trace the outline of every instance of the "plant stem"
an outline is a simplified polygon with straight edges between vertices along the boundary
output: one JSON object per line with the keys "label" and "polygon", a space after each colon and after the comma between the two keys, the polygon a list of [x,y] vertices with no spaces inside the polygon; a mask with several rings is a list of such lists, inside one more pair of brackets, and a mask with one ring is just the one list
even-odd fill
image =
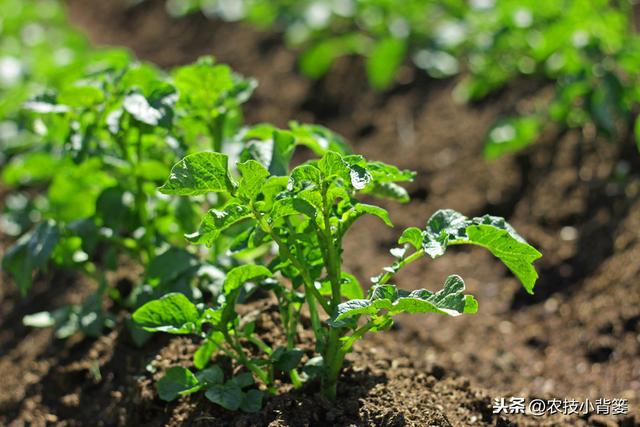
{"label": "plant stem", "polygon": [[255,345],[263,352],[268,356],[270,356],[273,352],[271,348],[255,334],[252,334],[252,335],[248,337],[248,340]]}
{"label": "plant stem", "polygon": [[408,257],[400,261],[394,269],[396,271],[392,272],[387,271],[377,282],[378,285],[382,285],[387,283],[399,270],[414,261],[422,257],[425,253],[423,249],[420,249],[412,254]]}
{"label": "plant stem", "polygon": [[242,348],[226,330],[223,333],[225,340],[234,351],[236,356],[235,359],[237,360],[248,369],[262,381],[265,385],[269,386],[271,382],[268,373],[263,370],[248,359],[244,353]]}
{"label": "plant stem", "polygon": [[[331,305],[333,310],[341,303],[341,289],[340,285],[341,265],[341,260],[336,251],[333,237],[331,232],[330,213],[331,206],[329,204],[327,196],[327,187],[323,186],[322,193],[323,201],[324,235],[327,265],[325,266],[331,285],[332,292]],[[323,355],[324,365],[324,374],[322,380],[322,391],[325,396],[332,401],[336,400],[337,392],[337,379],[343,364],[344,356],[339,350],[339,341],[344,332],[344,328],[330,328],[325,351]]]}

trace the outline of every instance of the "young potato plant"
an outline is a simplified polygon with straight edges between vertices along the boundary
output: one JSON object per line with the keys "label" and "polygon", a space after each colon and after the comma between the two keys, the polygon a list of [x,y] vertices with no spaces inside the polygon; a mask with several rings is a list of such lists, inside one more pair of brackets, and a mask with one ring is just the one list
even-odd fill
{"label": "young potato plant", "polygon": [[[184,200],[173,200],[157,195],[156,189],[169,172],[169,166],[186,154],[209,147],[220,149],[231,143],[242,122],[240,106],[249,96],[255,86],[255,82],[235,76],[227,66],[216,65],[210,57],[177,69],[169,76],[149,65],[136,63],[124,56],[105,63],[95,63],[93,72],[81,79],[26,103],[23,109],[41,143],[15,157],[3,171],[3,180],[8,186],[47,190],[35,214],[40,220],[31,231],[23,235],[6,253],[2,265],[13,277],[23,295],[31,287],[33,272],[51,264],[84,272],[99,285],[97,291],[79,306],[65,307],[52,313],[39,313],[25,318],[25,323],[32,326],[56,326],[58,337],[66,337],[79,329],[91,336],[99,335],[104,327],[112,323],[110,315],[103,310],[103,295],[126,307],[136,307],[171,290],[192,291],[192,282],[210,271],[210,263],[185,251],[182,235],[196,227],[200,212]],[[124,257],[143,267],[144,274],[133,282],[133,290],[109,286],[105,273],[118,267]]]}
{"label": "young potato plant", "polygon": [[[390,329],[394,316],[403,313],[433,313],[451,316],[476,313],[479,304],[473,297],[464,293],[465,285],[458,275],[449,276],[440,290],[403,290],[394,283],[395,274],[407,265],[425,257],[436,258],[444,255],[449,246],[470,244],[485,247],[508,267],[531,294],[538,276],[532,264],[541,255],[500,218],[489,216],[470,219],[450,209],[435,212],[422,229],[413,227],[403,231],[398,241],[400,246],[391,251],[395,261],[374,279],[368,293],[343,266],[343,240],[353,224],[364,215],[374,215],[391,227],[389,215],[382,207],[358,201],[358,194],[407,200],[405,191],[399,184],[413,179],[415,174],[378,161],[369,161],[360,155],[342,154],[329,150],[318,160],[311,160],[280,174],[258,158],[244,158],[237,164],[238,176],[232,175],[226,154],[206,152],[189,155],[174,166],[169,178],[159,191],[173,195],[200,195],[213,192],[225,196],[226,205],[208,211],[197,234],[188,236],[191,241],[212,245],[225,230],[243,223],[245,231],[237,236],[236,247],[254,248],[266,245],[273,249],[271,256],[230,269],[224,280],[221,294],[211,305],[194,303],[182,293],[172,293],[143,305],[133,315],[133,320],[148,331],[199,336],[203,341],[192,359],[197,373],[183,367],[172,367],[156,385],[160,398],[167,400],[202,390],[209,400],[227,409],[258,410],[262,394],[254,388],[247,392],[241,389],[254,378],[263,392],[277,393],[275,378],[285,372],[295,388],[312,379],[319,379],[323,395],[332,400],[337,396],[337,382],[346,356],[365,334]],[[241,305],[257,290],[272,292],[278,305],[281,333],[286,339],[286,345],[275,346],[255,333],[255,316],[242,315]],[[226,355],[246,370],[242,381],[234,379],[223,382],[220,367],[212,362],[216,352]],[[315,341],[313,348],[301,348],[299,329],[305,324],[302,320],[303,306],[308,312],[309,322]],[[291,141],[279,145],[291,147]]]}

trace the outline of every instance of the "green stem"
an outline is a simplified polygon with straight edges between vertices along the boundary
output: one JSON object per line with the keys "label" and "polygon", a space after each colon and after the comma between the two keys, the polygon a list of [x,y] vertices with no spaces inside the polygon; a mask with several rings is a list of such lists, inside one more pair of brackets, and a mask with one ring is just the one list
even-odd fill
{"label": "green stem", "polygon": [[388,272],[390,271],[385,272],[383,276],[378,280],[377,284],[380,285],[386,284],[399,270],[414,261],[422,257],[425,253],[423,249],[420,249],[408,257],[400,261],[396,267],[394,268],[395,272]]}
{"label": "green stem", "polygon": [[298,372],[295,368],[289,372],[289,373],[293,386],[297,389],[302,387],[303,384]]}
{"label": "green stem", "polygon": [[223,145],[224,139],[224,135],[225,115],[222,114],[217,116],[214,120],[213,124],[209,124],[209,129],[210,135],[212,139],[212,147],[213,151],[218,152],[222,152]]}
{"label": "green stem", "polygon": [[152,230],[153,228],[148,220],[147,203],[147,198],[144,192],[144,181],[142,177],[136,173],[143,159],[143,147],[142,140],[143,134],[142,130],[139,130],[137,139],[136,150],[136,164],[131,164],[136,174],[136,186],[135,203],[136,211],[138,215],[140,223],[144,229],[143,246],[145,253],[145,257],[144,262],[147,263],[155,256],[155,251],[151,236]]}
{"label": "green stem", "polygon": [[278,246],[281,253],[299,270],[305,284],[305,293],[309,292],[315,296],[322,307],[329,316],[332,311],[330,306],[315,287],[308,271],[305,267],[289,250],[287,245],[280,238],[269,224],[265,222],[263,217],[252,204],[251,208],[254,216],[263,230],[271,236]]}
{"label": "green stem", "polygon": [[341,334],[338,329],[331,329],[329,349],[327,353],[332,352],[333,356],[328,362],[323,380],[323,384],[322,391],[325,396],[333,402],[337,396],[337,381],[346,356],[351,349],[354,343],[363,337],[365,333],[369,331],[374,326],[374,322],[370,321],[368,323],[359,328],[340,346],[339,342]]}
{"label": "green stem", "polygon": [[255,345],[263,352],[268,356],[270,356],[271,355],[273,351],[271,347],[270,347],[265,343],[259,337],[254,334],[252,334],[252,335],[248,337],[248,340]]}
{"label": "green stem", "polygon": [[224,331],[223,334],[228,345],[234,350],[235,354],[235,359],[237,360],[248,369],[262,381],[265,385],[269,386],[271,382],[268,373],[263,370],[247,358],[242,348],[233,338],[228,332],[229,331]]}
{"label": "green stem", "polygon": [[[345,355],[340,350],[340,339],[344,332],[344,328],[330,328],[329,335],[323,356],[324,364],[324,374],[322,380],[322,391],[325,396],[332,401],[336,400],[337,392],[337,379],[343,364]],[[340,284],[341,266],[341,260],[336,250],[331,231],[330,214],[331,207],[327,197],[327,187],[323,186],[322,193],[323,201],[324,235],[327,265],[325,267],[331,284],[332,292],[331,305],[334,310],[341,303],[341,288]]]}

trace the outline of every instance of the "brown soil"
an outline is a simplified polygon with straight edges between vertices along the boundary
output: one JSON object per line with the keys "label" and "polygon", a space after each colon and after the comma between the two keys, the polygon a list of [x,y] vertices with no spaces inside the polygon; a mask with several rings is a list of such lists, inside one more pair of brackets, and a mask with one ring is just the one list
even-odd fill
{"label": "brown soil", "polygon": [[[324,124],[349,138],[359,153],[418,171],[418,178],[409,188],[413,201],[405,206],[386,204],[397,227],[420,226],[437,208],[455,208],[470,216],[488,213],[504,216],[545,255],[538,265],[540,279],[535,297],[525,295],[505,269],[482,250],[459,250],[436,261],[417,264],[401,274],[398,284],[405,288],[438,288],[448,274],[460,273],[481,304],[478,315],[451,319],[429,316],[401,317],[393,331],[368,337],[353,357],[342,381],[338,405],[327,405],[311,390],[288,393],[268,401],[260,414],[233,417],[196,396],[167,406],[155,397],[145,365],[156,357],[167,363],[187,359],[194,346],[187,340],[157,337],[143,350],[134,348],[118,329],[96,341],[79,338],[65,342],[54,341],[49,331],[31,331],[19,325],[21,316],[77,299],[90,286],[71,277],[55,277],[56,290],[41,282],[27,299],[19,299],[13,287],[0,286],[0,368],[5,378],[0,393],[0,424],[144,425],[452,425],[640,425],[640,285],[640,231],[640,159],[625,129],[615,145],[601,140],[587,131],[550,134],[526,153],[489,163],[481,160],[482,140],[489,126],[501,114],[528,109],[532,98],[549,96],[545,83],[518,82],[476,106],[454,104],[451,94],[455,81],[432,81],[408,66],[393,89],[380,95],[368,89],[360,61],[348,58],[339,62],[325,79],[312,83],[296,72],[295,53],[285,48],[277,34],[261,33],[241,25],[214,23],[199,15],[172,22],[158,0],[127,9],[118,1],[92,3],[69,0],[72,19],[97,43],[129,46],[139,57],[167,67],[192,61],[200,55],[211,53],[243,74],[256,77],[261,84],[246,110],[249,122],[270,121],[284,126],[291,119]],[[490,413],[492,398],[518,396],[550,398],[627,398],[634,417],[569,419],[528,417],[499,419]],[[397,235],[373,219],[365,219],[352,230],[345,252],[346,264],[364,283],[390,261],[388,251]],[[631,171],[625,179],[612,179],[627,167]]]}

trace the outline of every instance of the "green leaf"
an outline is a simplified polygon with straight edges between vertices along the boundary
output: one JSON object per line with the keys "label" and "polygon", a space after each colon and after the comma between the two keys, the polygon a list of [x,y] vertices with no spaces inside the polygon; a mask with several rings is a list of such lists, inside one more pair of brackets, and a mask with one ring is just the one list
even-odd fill
{"label": "green leaf", "polygon": [[392,182],[376,182],[374,181],[367,186],[363,191],[363,193],[371,195],[378,198],[393,200],[402,203],[406,203],[410,201],[410,197],[407,191],[402,187]]}
{"label": "green leaf", "polygon": [[140,325],[146,330],[154,332],[166,332],[176,334],[183,334],[192,333],[197,330],[197,325],[200,319],[200,315],[195,305],[185,296],[179,293],[170,293],[159,299],[146,303],[135,311],[132,316],[133,320]]}
{"label": "green leaf", "polygon": [[270,213],[270,219],[273,221],[287,216],[294,215],[303,214],[312,219],[316,217],[316,208],[306,200],[301,197],[285,197],[287,198],[280,199],[275,202]]}
{"label": "green leaf", "polygon": [[428,222],[424,235],[423,248],[433,259],[443,255],[449,245],[472,244],[484,247],[500,260],[513,272],[527,291],[532,294],[538,275],[532,264],[543,255],[530,245],[502,218],[490,216],[486,216],[469,220],[461,214],[452,210],[440,210],[434,214]]}
{"label": "green leaf", "polygon": [[292,133],[296,139],[297,143],[305,146],[312,150],[316,155],[320,156],[324,155],[327,151],[334,151],[343,155],[350,154],[351,150],[344,138],[327,128],[319,125],[311,124],[300,124],[294,121],[289,123]]}
{"label": "green leaf", "polygon": [[367,59],[366,65],[367,75],[370,83],[376,89],[385,89],[391,84],[405,56],[407,44],[406,40],[388,37],[377,42]]}
{"label": "green leaf", "polygon": [[254,160],[249,160],[237,165],[239,171],[242,177],[239,183],[238,195],[242,196],[251,201],[253,201],[261,193],[262,188],[270,174],[268,170],[260,163]]}
{"label": "green leaf", "polygon": [[314,188],[320,188],[322,183],[322,177],[320,169],[314,165],[308,164],[304,164],[295,168],[291,171],[287,187],[288,191],[300,191],[303,189],[311,187]]}
{"label": "green leaf", "polygon": [[186,238],[193,243],[198,244],[205,244],[211,247],[223,231],[241,221],[252,217],[252,212],[247,206],[231,201],[221,210],[215,209],[211,209],[204,217],[197,232],[187,235]]}
{"label": "green leaf", "polygon": [[222,369],[218,365],[214,365],[209,368],[203,370],[197,373],[196,376],[199,382],[204,385],[207,386],[215,384],[222,384],[224,380],[224,375]]}
{"label": "green leaf", "polygon": [[235,186],[229,175],[228,166],[228,157],[224,154],[212,152],[202,152],[189,155],[176,164],[171,170],[171,174],[168,180],[159,190],[164,194],[177,195],[198,195],[213,192],[227,192],[231,193],[235,191]]}
{"label": "green leaf", "polygon": [[72,107],[83,107],[88,108],[100,103],[104,100],[104,95],[103,91],[96,87],[90,86],[72,86],[62,89],[57,99],[59,103]]}
{"label": "green leaf", "polygon": [[[241,156],[242,160],[254,159],[266,167],[271,175],[280,176],[286,176],[289,171],[289,166],[296,144],[295,139],[291,133],[287,131],[283,131],[269,126],[270,127],[257,127],[250,130],[244,137],[247,141],[247,147],[243,152]],[[255,135],[256,139],[251,139]]]}
{"label": "green leaf", "polygon": [[451,239],[456,239],[465,235],[466,228],[469,224],[465,216],[453,210],[438,210],[427,222],[427,226],[424,234],[422,246],[426,253],[434,259],[444,254]]}
{"label": "green leaf", "polygon": [[244,388],[254,384],[255,383],[252,374],[248,372],[244,372],[235,376],[228,381],[226,385],[231,385],[236,386],[240,388]]}
{"label": "green leaf", "polygon": [[350,183],[350,171],[348,166],[340,154],[332,151],[329,151],[318,161],[317,166],[322,173],[325,180],[329,181],[335,177],[341,178]]}
{"label": "green leaf", "polygon": [[417,176],[415,172],[408,170],[401,170],[395,166],[378,161],[366,162],[366,168],[371,176],[373,181],[379,183],[402,182],[412,181]]}
{"label": "green leaf", "polygon": [[219,346],[216,342],[212,340],[206,339],[194,354],[193,361],[196,368],[200,370],[204,369],[210,361],[212,356]]}
{"label": "green leaf", "polygon": [[494,222],[490,223],[482,221],[479,225],[472,225],[467,228],[467,238],[456,242],[469,243],[483,246],[504,263],[516,276],[524,286],[527,292],[532,294],[536,282],[538,278],[538,274],[532,264],[543,255],[523,240],[505,223],[501,224]]}
{"label": "green leaf", "polygon": [[282,347],[275,350],[272,358],[275,368],[283,372],[288,372],[297,367],[304,354],[302,350],[296,348],[288,350]]}
{"label": "green leaf", "polygon": [[364,298],[364,294],[363,289],[357,278],[353,275],[342,271],[341,278],[341,292],[343,297],[349,299],[359,299]]}
{"label": "green leaf", "polygon": [[165,374],[156,384],[156,389],[160,398],[165,401],[174,401],[177,397],[193,393],[199,389],[198,380],[194,374],[186,368],[175,366],[168,369]]}
{"label": "green leaf", "polygon": [[230,411],[235,411],[239,409],[242,403],[244,397],[241,388],[233,384],[226,385],[217,384],[208,388],[204,396],[210,401]]}
{"label": "green leaf", "polygon": [[393,285],[380,285],[373,288],[369,299],[358,299],[339,304],[330,321],[331,325],[335,327],[345,326],[343,320],[349,318],[360,315],[376,316],[381,310],[390,316],[402,313],[434,313],[452,316],[457,316],[464,313],[472,314],[477,311],[477,302],[472,296],[462,294],[465,288],[463,280],[458,276],[453,275],[448,277],[442,290],[434,293],[425,289],[410,291],[399,290]]}
{"label": "green leaf", "polygon": [[252,413],[258,412],[262,407],[262,402],[264,393],[259,390],[251,389],[244,395],[240,408],[243,412]]}
{"label": "green leaf", "polygon": [[519,151],[534,143],[537,139],[540,133],[542,126],[538,117],[534,116],[526,116],[504,119],[494,125],[487,136],[484,148],[484,155],[486,159],[493,160],[505,154]]}
{"label": "green leaf", "polygon": [[38,224],[33,231],[21,237],[16,244],[9,248],[2,261],[2,267],[12,275],[22,295],[25,296],[32,283],[32,277],[34,270],[44,267],[47,263],[54,248],[59,241],[60,235],[57,225],[54,221],[49,220]]}
{"label": "green leaf", "polygon": [[357,203],[350,209],[342,215],[342,219],[343,227],[347,228],[354,222],[363,215],[368,214],[375,216],[382,220],[387,226],[392,227],[393,225],[386,210],[380,207],[372,205],[361,203]]}
{"label": "green leaf", "polygon": [[156,286],[171,282],[178,278],[182,274],[198,265],[196,257],[187,251],[179,248],[171,247],[168,250],[152,259],[149,264],[145,273],[147,280],[149,280]]}
{"label": "green leaf", "polygon": [[424,237],[422,230],[416,227],[411,227],[404,230],[401,236],[398,241],[399,244],[404,244],[409,243],[417,250],[421,249]]}
{"label": "green leaf", "polygon": [[265,266],[250,264],[242,265],[234,268],[228,272],[223,287],[225,294],[227,294],[239,288],[246,282],[251,281],[265,277],[271,277],[272,273]]}

